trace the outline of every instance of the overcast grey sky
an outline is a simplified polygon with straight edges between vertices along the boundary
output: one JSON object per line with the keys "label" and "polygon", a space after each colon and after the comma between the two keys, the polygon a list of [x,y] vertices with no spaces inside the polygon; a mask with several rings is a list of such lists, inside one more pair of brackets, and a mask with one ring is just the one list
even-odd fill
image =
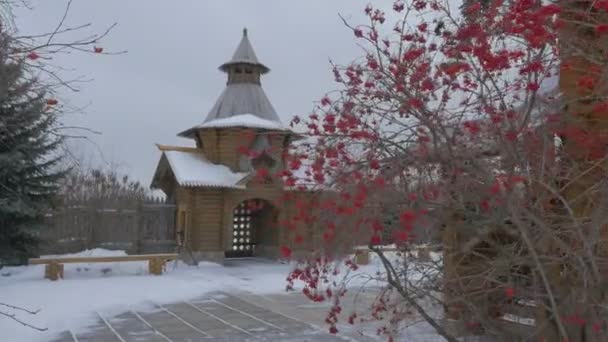
{"label": "overcast grey sky", "polygon": [[[356,23],[364,23],[363,10],[368,1],[354,0],[309,0],[305,1],[269,0],[250,1],[206,0],[175,1],[145,0],[74,0],[67,24],[93,23],[92,31],[99,32],[116,21],[118,25],[100,46],[113,51],[128,50],[127,54],[115,56],[76,54],[55,57],[55,63],[78,70],[70,76],[85,75],[94,81],[81,85],[78,93],[63,92],[59,98],[86,109],[82,114],[71,114],[65,119],[67,124],[77,124],[102,132],[101,136],[89,135],[99,147],[106,161],[120,164],[122,171],[148,185],[160,154],[153,143],[192,145],[191,141],[176,137],[177,133],[202,121],[225,86],[225,76],[217,67],[230,58],[240,40],[243,27],[248,27],[250,39],[260,61],[273,70],[263,78],[262,85],[283,121],[287,124],[294,115],[306,114],[324,93],[335,88],[328,60],[345,63],[361,55],[352,33],[340,21],[338,12]],[[17,24],[22,33],[38,33],[51,31],[61,18],[67,0],[28,0],[34,10],[17,10]],[[79,141],[74,148],[77,154],[85,154],[89,162],[99,162],[102,158],[92,145]],[[390,6],[391,0],[380,1]]]}

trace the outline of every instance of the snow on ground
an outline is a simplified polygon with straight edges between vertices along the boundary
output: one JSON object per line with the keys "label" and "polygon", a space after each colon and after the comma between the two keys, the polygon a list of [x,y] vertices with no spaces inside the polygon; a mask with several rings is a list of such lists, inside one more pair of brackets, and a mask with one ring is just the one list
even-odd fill
{"label": "snow on ground", "polygon": [[[0,329],[3,341],[33,342],[50,340],[53,335],[66,330],[81,331],[96,321],[98,317],[96,312],[100,312],[107,316],[113,316],[130,309],[145,310],[154,309],[154,304],[163,304],[195,298],[212,291],[247,291],[259,294],[278,293],[284,291],[286,284],[285,278],[293,266],[274,262],[250,261],[232,262],[226,266],[202,261],[198,266],[189,266],[179,262],[167,263],[167,272],[160,276],[149,275],[147,262],[94,263],[88,264],[64,264],[64,279],[55,282],[44,279],[44,265],[35,265],[15,267],[6,267],[0,270],[0,302],[40,311],[36,316],[0,308],[3,312],[14,313],[19,318],[31,324],[49,329],[41,333],[20,325],[9,318],[0,316]],[[95,249],[74,254],[64,255],[64,257],[83,256],[118,256],[125,255],[125,251],[112,251],[101,249]],[[381,267],[373,262],[357,271],[362,274],[374,275]]]}

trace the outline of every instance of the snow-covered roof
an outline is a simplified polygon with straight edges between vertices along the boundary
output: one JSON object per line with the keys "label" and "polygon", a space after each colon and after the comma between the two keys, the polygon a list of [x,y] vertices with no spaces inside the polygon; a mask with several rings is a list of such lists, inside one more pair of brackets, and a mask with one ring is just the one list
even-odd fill
{"label": "snow-covered roof", "polygon": [[236,50],[233,55],[231,60],[227,62],[220,66],[220,70],[226,71],[230,65],[235,64],[248,64],[255,65],[261,67],[261,73],[266,73],[271,70],[263,64],[259,62],[251,44],[248,38],[247,30],[246,27],[243,31],[243,36]]}
{"label": "snow-covered roof", "polygon": [[[242,173],[234,172],[229,168],[223,165],[215,164],[206,159],[204,155],[200,152],[170,151],[164,151],[160,163],[163,163],[163,158],[167,161],[174,175],[177,182],[180,186],[195,187],[210,187],[233,188],[246,188],[238,183],[248,175],[248,173]],[[153,187],[156,187],[156,179],[159,173],[160,165],[154,177]]]}
{"label": "snow-covered roof", "polygon": [[288,130],[288,128],[284,127],[282,123],[273,120],[269,120],[263,119],[253,114],[242,114],[233,116],[226,118],[209,121],[202,124],[195,128],[218,128],[241,127],[245,127],[262,129],[275,130],[282,130],[280,131]]}

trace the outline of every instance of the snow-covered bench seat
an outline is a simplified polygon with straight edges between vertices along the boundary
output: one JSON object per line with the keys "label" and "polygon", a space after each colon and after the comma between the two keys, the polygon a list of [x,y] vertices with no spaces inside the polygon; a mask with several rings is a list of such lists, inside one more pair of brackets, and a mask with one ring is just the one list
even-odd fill
{"label": "snow-covered bench seat", "polygon": [[[359,246],[354,248],[355,256],[355,263],[359,265],[365,265],[369,264],[370,257],[369,257],[371,250],[366,246]],[[426,261],[430,260],[430,255],[431,247],[424,245],[419,245],[414,248],[413,252],[416,258],[422,261]],[[393,245],[388,246],[378,246],[377,248],[385,253],[397,252],[401,252],[403,250]]]}
{"label": "snow-covered bench seat", "polygon": [[107,256],[93,257],[75,257],[53,258],[33,258],[29,259],[29,265],[45,265],[45,278],[55,281],[63,277],[63,264],[68,263],[91,263],[114,262],[148,261],[149,269],[150,274],[158,275],[162,274],[166,261],[175,260],[179,256],[176,254],[148,254],[144,255]]}

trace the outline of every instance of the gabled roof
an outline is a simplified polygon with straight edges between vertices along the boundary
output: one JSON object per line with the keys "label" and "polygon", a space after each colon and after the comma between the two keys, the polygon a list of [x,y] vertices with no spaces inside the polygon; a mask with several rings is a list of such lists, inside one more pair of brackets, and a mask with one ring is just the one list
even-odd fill
{"label": "gabled roof", "polygon": [[241,182],[249,173],[242,173],[234,172],[229,168],[223,165],[215,164],[206,159],[202,152],[179,150],[164,150],[156,170],[151,187],[154,188],[159,188],[158,182],[166,170],[170,169],[174,176],[176,181],[180,186],[191,187],[206,187],[229,188],[244,189],[245,187]]}
{"label": "gabled roof", "polygon": [[267,73],[271,70],[263,64],[259,62],[252,46],[248,38],[247,30],[246,27],[243,31],[243,36],[236,50],[233,55],[231,60],[225,63],[220,66],[220,70],[224,71],[228,70],[230,65],[237,64],[247,64],[254,65],[260,67],[261,74]]}

